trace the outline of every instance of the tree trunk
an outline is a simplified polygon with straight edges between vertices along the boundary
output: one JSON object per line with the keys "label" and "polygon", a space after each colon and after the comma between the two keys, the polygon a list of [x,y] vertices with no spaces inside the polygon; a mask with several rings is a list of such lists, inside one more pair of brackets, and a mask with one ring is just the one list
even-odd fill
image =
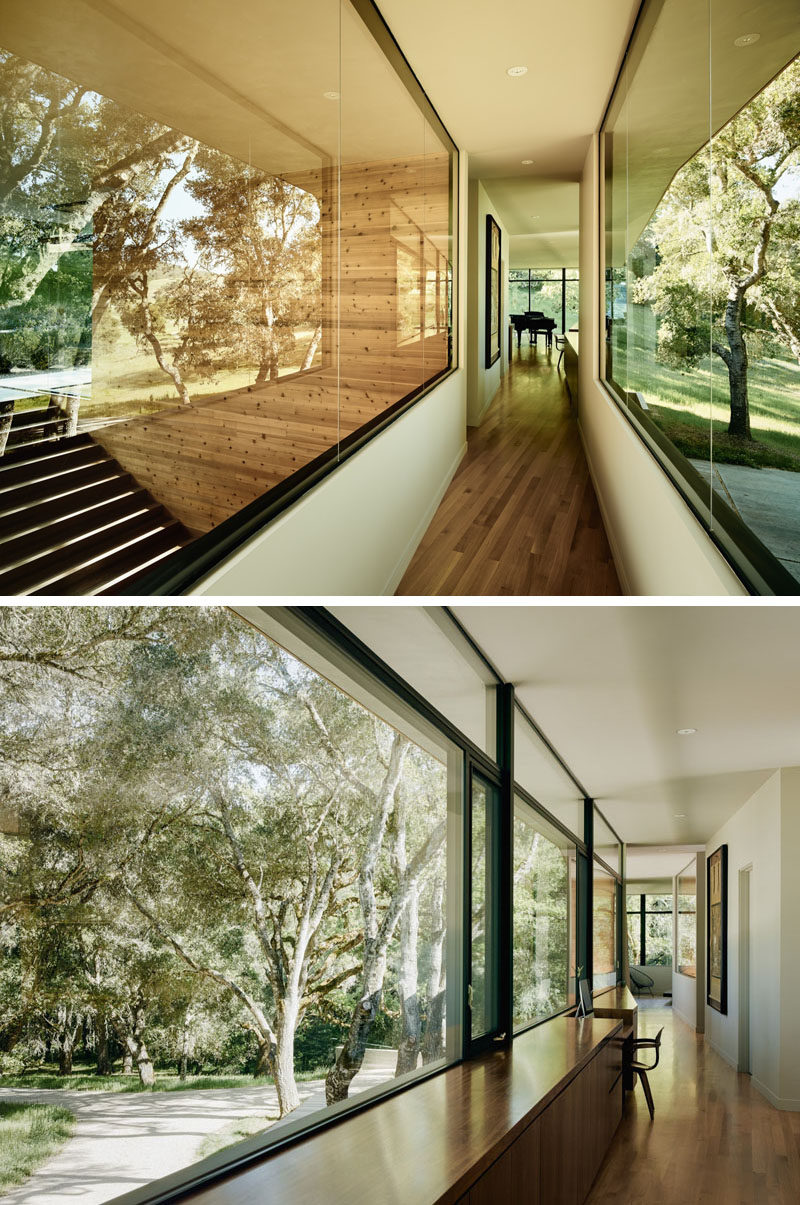
{"label": "tree trunk", "polygon": [[743,439],[751,439],[747,382],[748,363],[747,350],[741,325],[742,319],[743,295],[741,288],[733,287],[727,300],[724,321],[725,330],[729,348],[728,356],[724,357],[728,370],[730,394],[730,420],[727,432],[734,438]]}
{"label": "tree trunk", "polygon": [[326,1078],[326,1101],[328,1105],[347,1098],[350,1084],[362,1065],[370,1029],[380,1010],[383,984],[387,959],[385,946],[380,950],[373,941],[365,944],[364,967],[361,998],[354,1009],[349,1028],[341,1052]]}
{"label": "tree trunk", "polygon": [[185,1081],[187,1076],[187,1069],[191,1043],[190,1036],[190,1016],[188,1010],[184,1015],[182,1030],[182,1037],[181,1050],[179,1062],[179,1077],[181,1081]]}
{"label": "tree trunk", "polygon": [[300,1100],[294,1073],[294,1043],[298,1012],[297,1001],[290,1000],[288,1004],[284,1001],[276,1027],[276,1045],[274,1065],[274,1076],[281,1118],[299,1106]]}
{"label": "tree trunk", "polygon": [[109,1046],[109,1028],[107,1018],[102,1012],[98,1012],[95,1023],[96,1035],[96,1074],[107,1077],[111,1072],[111,1062]]}
{"label": "tree trunk", "polygon": [[133,1075],[133,1054],[126,1044],[123,1057],[122,1075]]}
{"label": "tree trunk", "polygon": [[322,326],[321,321],[317,326],[308,347],[301,367],[301,371],[306,371],[310,369],[321,340],[322,334]]}
{"label": "tree trunk", "polygon": [[441,880],[437,880],[433,887],[431,907],[432,935],[429,956],[430,960],[427,984],[427,1020],[425,1032],[422,1042],[422,1062],[426,1065],[443,1057],[444,1047],[445,978],[443,972],[443,962],[445,930],[443,904],[444,896],[444,886]]}
{"label": "tree trunk", "polygon": [[417,978],[417,950],[419,931],[419,911],[418,886],[414,884],[400,922],[400,962],[398,976],[398,992],[401,1016],[401,1035],[398,1052],[395,1075],[400,1076],[416,1068],[420,1051],[421,1024]]}
{"label": "tree trunk", "polygon": [[141,310],[143,321],[142,333],[153,349],[158,364],[162,371],[172,380],[180,399],[182,405],[187,406],[191,404],[191,399],[178,367],[167,362],[163,348],[153,326],[152,315],[147,295],[148,285],[146,279],[142,285],[141,302]]}
{"label": "tree trunk", "polygon": [[72,1073],[73,1065],[73,1047],[68,1035],[66,1033],[63,1038],[59,1051],[59,1076],[67,1076]]}

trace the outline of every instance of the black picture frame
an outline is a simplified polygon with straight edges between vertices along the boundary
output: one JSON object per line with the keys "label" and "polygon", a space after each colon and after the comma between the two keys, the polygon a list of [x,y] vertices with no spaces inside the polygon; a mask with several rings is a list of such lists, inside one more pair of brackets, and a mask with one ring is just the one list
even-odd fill
{"label": "black picture frame", "polygon": [[723,844],[708,857],[706,871],[707,907],[707,1004],[722,1014],[727,1014],[727,980],[728,910],[728,854],[727,845]]}
{"label": "black picture frame", "polygon": [[491,215],[487,213],[486,220],[486,297],[485,320],[485,367],[490,368],[501,355],[501,234],[499,225]]}

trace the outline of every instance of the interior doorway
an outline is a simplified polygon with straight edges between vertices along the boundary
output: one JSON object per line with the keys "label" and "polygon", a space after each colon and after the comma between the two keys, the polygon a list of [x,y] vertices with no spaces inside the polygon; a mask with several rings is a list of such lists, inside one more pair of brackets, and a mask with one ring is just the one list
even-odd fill
{"label": "interior doorway", "polygon": [[750,891],[752,865],[739,870],[739,1014],[738,1071],[748,1074],[752,1074],[751,1061],[751,956],[750,946],[751,916]]}

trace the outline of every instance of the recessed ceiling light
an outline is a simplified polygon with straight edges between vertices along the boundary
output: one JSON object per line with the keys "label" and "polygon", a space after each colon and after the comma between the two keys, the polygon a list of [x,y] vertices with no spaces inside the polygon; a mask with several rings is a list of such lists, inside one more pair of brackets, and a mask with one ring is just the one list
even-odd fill
{"label": "recessed ceiling light", "polygon": [[528,70],[527,66],[522,65],[518,65],[507,68],[507,74],[512,77],[519,77],[525,75]]}
{"label": "recessed ceiling light", "polygon": [[686,818],[686,814],[680,813],[682,814],[673,814],[675,819],[682,819]]}
{"label": "recessed ceiling light", "polygon": [[760,33],[750,33],[736,38],[733,44],[737,47],[743,47],[751,45],[758,41],[760,38]]}
{"label": "recessed ceiling light", "polygon": [[688,736],[693,735],[697,733],[697,728],[684,728],[676,730],[677,735],[684,736]]}
{"label": "recessed ceiling light", "polygon": [[338,101],[340,98],[340,93],[336,91],[327,91],[323,93],[323,98],[333,101]]}
{"label": "recessed ceiling light", "polygon": [[522,165],[532,165],[534,161],[531,159],[526,159],[521,161]]}

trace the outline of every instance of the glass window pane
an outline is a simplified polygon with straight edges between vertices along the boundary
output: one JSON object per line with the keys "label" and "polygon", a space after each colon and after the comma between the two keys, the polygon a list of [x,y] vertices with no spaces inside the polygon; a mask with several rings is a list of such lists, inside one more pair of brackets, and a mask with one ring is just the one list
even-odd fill
{"label": "glass window pane", "polygon": [[[461,975],[447,975],[461,942],[459,757],[435,732],[410,720],[387,720],[380,687],[365,706],[326,661],[323,673],[232,612],[221,608],[19,608],[0,609],[0,642],[15,688],[0,695],[0,725],[25,765],[44,738],[50,763],[36,771],[5,768],[3,785],[14,832],[0,832],[0,889],[5,906],[0,1001],[15,1012],[14,1066],[38,1068],[18,1079],[4,1056],[4,1085],[102,1087],[115,1092],[158,1087],[159,1122],[144,1093],[137,1107],[149,1146],[121,1170],[113,1148],[94,1172],[110,1198],[254,1133],[269,1137],[278,1117],[322,1117],[329,1102],[340,1102],[460,1054]],[[231,1111],[222,1119],[202,1103],[191,1108],[196,1147],[169,1140],[186,1122],[184,1088],[229,1090]],[[54,1191],[35,1171],[28,1190],[37,1199]],[[115,886],[119,866],[126,865],[126,894]],[[13,983],[36,984],[23,1000]],[[65,789],[67,766],[80,787]],[[488,957],[495,958],[494,936],[484,942]]]}
{"label": "glass window pane", "polygon": [[617,979],[616,912],[616,880],[595,861],[593,867],[593,971],[592,988],[596,988],[615,984]]}
{"label": "glass window pane", "polygon": [[[89,449],[107,475],[87,493],[72,565],[37,556],[14,580],[25,594],[89,563],[77,593],[97,593],[164,560],[320,458],[332,466],[340,443],[445,371],[452,362],[454,208],[452,154],[382,52],[364,20],[347,0],[303,0],[292,21],[280,0],[247,1],[235,23],[224,0],[207,0],[201,21],[191,0],[136,5],[135,29],[78,4],[65,27],[58,0],[8,0],[0,36],[0,100],[9,162],[15,166],[0,204],[0,448],[24,445],[37,458],[64,440],[64,450]],[[110,457],[165,509],[158,510],[126,480],[115,485]],[[64,476],[62,497],[68,499],[74,479]]]}
{"label": "glass window pane", "polygon": [[696,914],[697,898],[696,872],[694,864],[690,864],[677,878],[678,891],[677,904],[678,919],[677,948],[678,969],[679,973],[696,978],[697,944],[697,918]]}
{"label": "glass window pane", "polygon": [[[651,446],[668,445],[659,458],[700,510],[704,524],[757,583],[768,583],[767,592],[789,593],[800,572],[797,492],[792,475],[798,473],[800,441],[795,400],[798,390],[796,232],[792,215],[797,203],[796,170],[789,149],[793,137],[783,118],[800,95],[796,14],[791,3],[775,7],[768,32],[742,43],[733,33],[753,15],[747,0],[712,0],[701,15],[691,0],[667,0],[634,45],[633,60],[624,66],[604,132],[606,215],[606,330],[604,375],[642,426]],[[686,42],[681,58],[681,105],[675,108],[673,46]],[[773,556],[773,561],[738,531],[740,520]]]}
{"label": "glass window pane", "polygon": [[575,846],[524,802],[516,799],[514,818],[513,901],[513,1009],[515,1026],[549,1016],[575,1001],[574,935],[575,931]]}
{"label": "glass window pane", "polygon": [[619,873],[621,865],[621,845],[616,835],[595,806],[594,813],[594,852],[613,870]]}
{"label": "glass window pane", "polygon": [[471,972],[470,982],[471,1038],[475,1039],[493,1032],[497,1026],[497,970],[498,942],[496,905],[498,846],[498,795],[497,790],[478,775],[474,775],[472,782],[471,825]]}
{"label": "glass window pane", "polygon": [[564,770],[532,728],[522,713],[516,708],[514,719],[514,767],[515,781],[576,836],[582,840],[584,829],[584,799]]}

